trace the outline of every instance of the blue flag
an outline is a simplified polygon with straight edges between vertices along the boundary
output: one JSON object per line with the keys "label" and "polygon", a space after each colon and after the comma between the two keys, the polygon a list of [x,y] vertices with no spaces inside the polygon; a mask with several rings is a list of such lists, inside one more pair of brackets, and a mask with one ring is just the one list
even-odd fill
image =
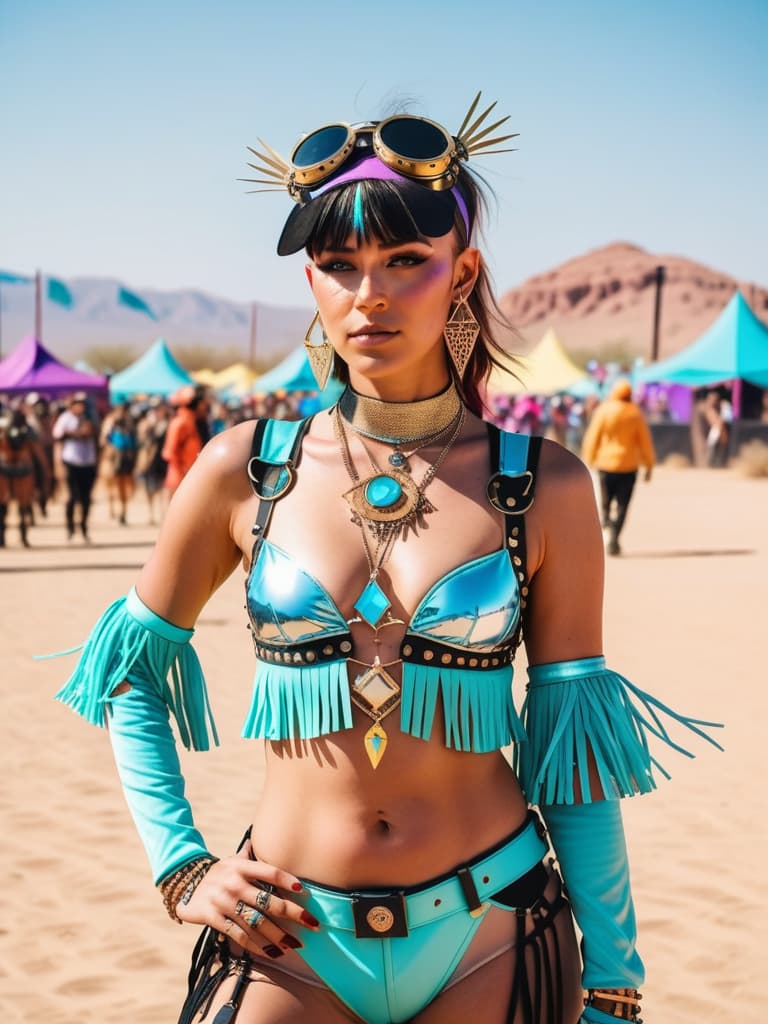
{"label": "blue flag", "polygon": [[67,308],[71,308],[73,304],[73,297],[68,287],[60,280],[53,278],[48,278],[47,285],[47,296],[49,300],[57,303]]}
{"label": "blue flag", "polygon": [[32,283],[33,278],[26,276],[18,275],[13,273],[0,270],[0,283],[7,283],[11,284],[22,283]]}
{"label": "blue flag", "polygon": [[154,320],[158,319],[155,313],[145,301],[138,295],[120,286],[118,294],[118,302],[134,310],[144,313]]}

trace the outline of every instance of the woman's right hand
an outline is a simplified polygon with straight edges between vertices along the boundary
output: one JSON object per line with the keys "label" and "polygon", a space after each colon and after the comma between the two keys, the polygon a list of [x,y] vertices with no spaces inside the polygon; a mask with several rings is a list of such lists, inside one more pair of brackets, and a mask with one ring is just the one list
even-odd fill
{"label": "woman's right hand", "polygon": [[[188,903],[179,902],[175,910],[181,922],[209,925],[249,952],[275,959],[287,951],[301,948],[301,941],[294,933],[301,928],[317,929],[319,925],[315,918],[288,895],[303,892],[301,882],[294,875],[262,861],[252,859],[249,839],[237,854],[215,862],[200,882]],[[256,919],[254,924],[249,923],[248,916]]]}

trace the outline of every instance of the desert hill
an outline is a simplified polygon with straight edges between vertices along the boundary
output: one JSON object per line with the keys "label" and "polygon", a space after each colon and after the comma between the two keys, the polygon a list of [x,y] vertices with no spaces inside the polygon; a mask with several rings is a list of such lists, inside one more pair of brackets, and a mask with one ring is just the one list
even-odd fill
{"label": "desert hill", "polygon": [[[547,328],[553,326],[574,358],[624,359],[639,355],[650,358],[655,294],[655,268],[662,264],[666,269],[660,324],[660,358],[670,355],[694,341],[716,318],[738,286],[757,315],[768,322],[768,291],[680,256],[657,255],[629,243],[617,242],[575,257],[500,294],[500,304],[516,330],[498,338],[510,350],[524,353],[541,338]],[[169,291],[147,288],[136,289],[158,315],[158,321],[116,303],[119,282],[109,278],[81,278],[65,280],[75,304],[69,310],[47,300],[44,305],[42,341],[60,358],[72,363],[94,349],[121,351],[135,359],[162,335],[173,349],[198,347],[232,361],[249,358],[250,306],[193,289]],[[268,365],[300,345],[312,314],[311,308],[294,308],[258,303],[256,358]],[[2,356],[7,355],[34,327],[34,289],[32,284],[2,285]]]}
{"label": "desert hill", "polygon": [[768,290],[737,279],[681,256],[653,254],[631,243],[618,242],[588,252],[529,279],[500,296],[500,305],[528,345],[537,342],[549,326],[556,330],[567,349],[577,358],[591,356],[605,359],[638,356],[650,359],[653,329],[657,265],[665,266],[665,282],[662,289],[659,358],[666,358],[693,342],[717,317],[738,287],[758,317],[768,322]]}

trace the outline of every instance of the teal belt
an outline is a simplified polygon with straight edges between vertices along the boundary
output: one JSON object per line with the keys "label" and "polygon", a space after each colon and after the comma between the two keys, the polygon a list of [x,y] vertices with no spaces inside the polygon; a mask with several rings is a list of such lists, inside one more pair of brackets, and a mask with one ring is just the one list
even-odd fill
{"label": "teal belt", "polygon": [[538,818],[531,816],[523,829],[499,848],[456,870],[451,876],[416,890],[400,889],[339,892],[305,881],[305,888],[309,896],[306,906],[322,924],[339,930],[355,932],[360,937],[391,938],[407,935],[409,929],[440,920],[463,910],[473,914],[483,913],[487,899],[534,868],[548,852],[548,847],[538,830]]}

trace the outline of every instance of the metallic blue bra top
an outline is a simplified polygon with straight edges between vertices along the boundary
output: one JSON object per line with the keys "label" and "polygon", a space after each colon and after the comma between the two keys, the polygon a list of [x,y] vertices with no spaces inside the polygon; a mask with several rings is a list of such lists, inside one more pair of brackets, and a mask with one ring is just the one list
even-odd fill
{"label": "metallic blue bra top", "polygon": [[[515,634],[520,619],[520,589],[508,552],[498,550],[454,568],[431,587],[419,603],[409,623],[406,634],[451,645],[467,655],[493,651],[508,642]],[[247,580],[247,603],[254,639],[257,644],[276,645],[288,651],[295,644],[327,637],[350,638],[348,624],[326,589],[288,554],[265,538]]]}

